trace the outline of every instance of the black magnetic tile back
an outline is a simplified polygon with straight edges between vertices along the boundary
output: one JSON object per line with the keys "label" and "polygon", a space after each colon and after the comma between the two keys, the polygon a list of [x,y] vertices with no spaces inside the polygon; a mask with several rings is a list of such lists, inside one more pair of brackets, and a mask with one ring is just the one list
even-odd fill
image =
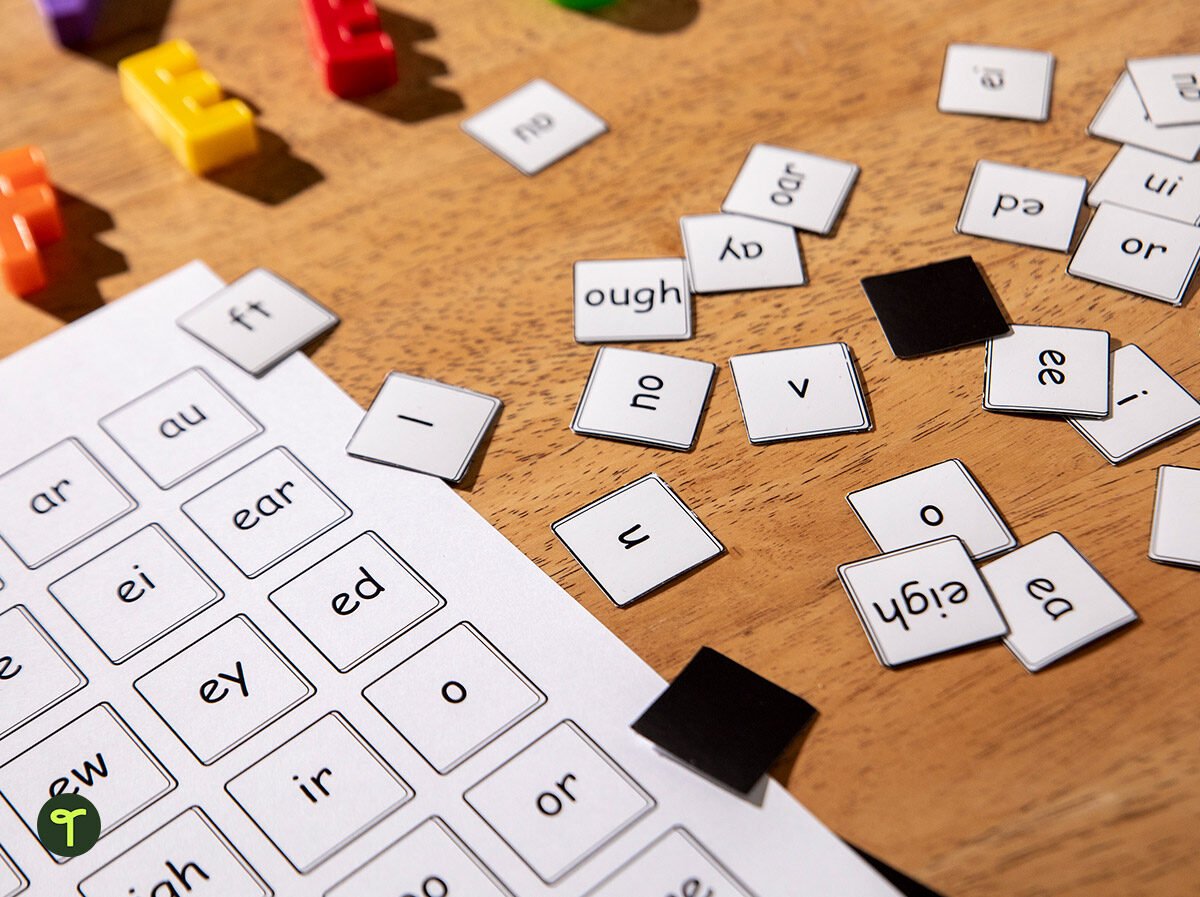
{"label": "black magnetic tile back", "polygon": [[748,793],[817,714],[811,704],[706,646],[698,652],[663,693],[632,726],[634,730],[680,760],[741,793]]}
{"label": "black magnetic tile back", "polygon": [[897,357],[906,358],[929,354],[983,341],[1009,332],[1009,328],[985,280],[971,257],[964,256],[907,270],[864,278],[861,283],[892,350]]}

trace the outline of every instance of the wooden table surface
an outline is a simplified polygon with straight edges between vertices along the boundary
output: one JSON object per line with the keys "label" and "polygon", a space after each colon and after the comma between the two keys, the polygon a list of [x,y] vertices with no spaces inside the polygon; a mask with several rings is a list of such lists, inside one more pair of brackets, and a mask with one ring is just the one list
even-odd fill
{"label": "wooden table surface", "polygon": [[[823,713],[781,779],[832,828],[951,897],[1062,895],[1195,895],[1200,889],[1200,573],[1153,564],[1146,556],[1157,465],[1200,465],[1200,431],[1113,468],[1066,423],[990,414],[981,410],[982,346],[906,362],[893,358],[857,282],[863,276],[968,253],[982,265],[1011,321],[1107,328],[1118,343],[1136,342],[1198,395],[1197,303],[1180,309],[1067,277],[1064,255],[954,235],[954,223],[974,161],[984,158],[1096,177],[1116,149],[1084,132],[1127,57],[1197,51],[1200,38],[1194,3],[1151,0],[842,2],[779,0],[628,0],[601,16],[530,0],[383,0],[385,25],[396,41],[403,73],[398,87],[358,103],[325,94],[309,62],[299,4],[293,0],[111,0],[98,49],[81,55],[53,47],[28,0],[0,0],[0,148],[30,142],[43,146],[62,197],[68,236],[46,252],[53,285],[30,302],[0,295],[0,356],[198,256],[229,279],[256,265],[270,267],[338,310],[344,321],[313,358],[364,406],[391,368],[495,393],[507,403],[480,469],[460,494],[668,679],[707,643],[810,699]],[[574,436],[568,426],[595,351],[572,341],[571,266],[576,259],[680,255],[679,216],[716,211],[749,146],[762,140],[856,161],[863,170],[836,237],[801,239],[811,284],[799,289],[697,297],[695,339],[645,347],[722,363],[695,451],[684,454]],[[1141,623],[1033,677],[998,644],[889,672],[876,663],[834,569],[875,550],[843,498],[849,491],[954,456],[966,462],[1024,543],[1056,529],[1067,535],[1139,611]],[[551,535],[550,521],[651,470],[662,474],[729,548],[728,555],[639,605],[616,610]],[[113,64],[162,37],[188,38],[208,69],[261,113],[263,154],[204,180],[186,173],[122,103]],[[725,360],[732,354],[845,339],[858,357],[876,424],[874,432],[754,448],[748,443]],[[612,133],[534,178],[526,178],[459,131],[461,119],[540,75],[602,114]],[[1048,49],[1058,56],[1051,120],[1045,125],[938,114],[935,105],[944,47],[951,40]]]}

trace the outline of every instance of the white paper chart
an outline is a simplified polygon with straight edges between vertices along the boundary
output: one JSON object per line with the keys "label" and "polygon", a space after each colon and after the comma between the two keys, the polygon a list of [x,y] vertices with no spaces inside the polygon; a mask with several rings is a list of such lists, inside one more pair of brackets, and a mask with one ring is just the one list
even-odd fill
{"label": "white paper chart", "polygon": [[[195,262],[0,363],[0,655],[8,657],[0,687],[0,843],[38,896],[116,897],[185,893],[197,897],[368,895],[494,895],[609,895],[618,879],[622,897],[663,897],[664,889],[733,897],[894,897],[897,893],[773,780],[762,791],[760,804],[737,797],[666,758],[628,727],[663,689],[662,680],[438,479],[349,457],[344,448],[364,412],[300,353],[256,380],[183,331],[175,321],[223,285],[207,267]],[[78,790],[98,807],[105,827],[91,852],[65,861],[47,854],[30,830],[51,790]]]}

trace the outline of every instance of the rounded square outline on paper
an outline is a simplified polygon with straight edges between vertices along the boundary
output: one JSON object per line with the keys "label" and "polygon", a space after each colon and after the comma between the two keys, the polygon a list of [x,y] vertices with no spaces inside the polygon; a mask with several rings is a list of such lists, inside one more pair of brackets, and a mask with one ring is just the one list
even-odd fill
{"label": "rounded square outline on paper", "polygon": [[[655,799],[572,719],[567,718],[560,721],[508,758],[505,762],[472,785],[463,794],[463,800],[512,852],[516,856],[547,885],[554,885],[573,872],[597,854],[605,847],[627,831],[653,811],[658,805]],[[619,776],[645,802],[643,808],[615,829],[603,836],[601,840],[587,848],[584,853],[549,878],[544,877],[471,802],[469,796],[472,790],[490,779],[543,739],[564,725],[591,750]]]}
{"label": "rounded square outline on paper", "polygon": [[[317,693],[317,689],[292,661],[278,649],[246,614],[238,613],[218,625],[162,661],[144,672],[132,681],[132,688],[168,729],[188,750],[202,766],[210,766],[291,712]],[[239,736],[237,740],[221,749],[218,753],[206,759],[201,757],[151,700],[138,686],[139,682],[175,660],[234,621],[239,621],[245,625],[252,635],[258,638],[269,652],[301,683],[305,686],[306,694],[251,730]]]}
{"label": "rounded square outline on paper", "polygon": [[30,623],[35,631],[58,657],[76,677],[78,681],[76,685],[7,729],[0,732],[0,740],[2,740],[87,686],[90,680],[40,623],[26,605],[18,603],[0,611],[0,616],[15,610]]}
{"label": "rounded square outline on paper", "polygon": [[[547,703],[547,696],[515,663],[510,660],[468,620],[463,620],[448,629],[367,684],[361,691],[362,697],[373,710],[432,768],[441,776],[447,775],[519,724]],[[444,768],[440,768],[406,736],[404,732],[366,693],[373,687],[396,672],[405,663],[460,627],[464,628],[512,672],[535,696],[535,702],[461,755]]]}
{"label": "rounded square outline on paper", "polygon": [[[46,587],[49,593],[79,628],[112,664],[120,665],[196,617],[223,599],[226,595],[220,587],[156,521],[142,527],[56,579]],[[165,629],[118,659],[111,656],[54,591],[54,586],[135,537],[146,530],[154,530],[214,593],[214,597]]]}
{"label": "rounded square outline on paper", "polygon": [[[157,485],[160,490],[167,490],[177,485],[266,432],[265,427],[226,390],[206,369],[197,365],[174,376],[132,399],[100,419],[98,425],[125,453],[149,479]],[[106,420],[149,397],[163,388],[192,373],[196,373],[218,392],[240,414],[254,427],[255,432],[229,446],[184,474],[165,484],[158,481],[142,464],[138,459],[105,424]]]}
{"label": "rounded square outline on paper", "polygon": [[101,475],[128,503],[126,508],[88,532],[79,536],[72,541],[56,549],[49,555],[33,562],[27,561],[24,557],[0,531],[0,538],[28,569],[35,570],[80,544],[139,508],[139,503],[124,487],[99,461],[79,438],[71,436],[58,441],[6,471],[0,474],[0,479],[4,478],[51,451],[66,443],[72,444],[85,460],[91,463]]}
{"label": "rounded square outline on paper", "polygon": [[[224,790],[252,824],[257,828],[276,851],[301,875],[307,875],[356,841],[363,835],[417,797],[415,790],[345,717],[339,710],[332,710],[307,725],[228,780],[224,786]],[[405,793],[405,797],[342,841],[330,848],[304,869],[297,866],[230,790],[229,785],[325,719],[331,717],[345,729],[398,785]]]}

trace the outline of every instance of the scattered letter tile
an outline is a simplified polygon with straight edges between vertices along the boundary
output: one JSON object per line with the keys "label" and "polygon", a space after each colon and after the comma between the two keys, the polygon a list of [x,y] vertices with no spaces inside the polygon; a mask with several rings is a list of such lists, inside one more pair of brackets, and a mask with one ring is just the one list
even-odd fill
{"label": "scattered letter tile", "polygon": [[1087,180],[1081,177],[981,160],[976,165],[959,218],[956,230],[960,233],[1063,252],[1069,251],[1087,188]]}
{"label": "scattered letter tile", "polygon": [[1182,161],[1176,158],[1130,145],[1121,147],[1092,187],[1087,198],[1088,204],[1094,207],[1107,202],[1194,225],[1200,224],[1200,163]]}
{"label": "scattered letter tile", "polygon": [[1159,468],[1149,553],[1149,557],[1157,562],[1200,568],[1200,469],[1165,465]]}
{"label": "scattered letter tile", "polygon": [[684,340],[692,337],[692,307],[690,286],[687,281],[686,264],[683,259],[662,258],[657,259],[607,260],[577,261],[574,267],[574,328],[576,341],[583,343],[638,341]]}
{"label": "scattered letter tile", "polygon": [[610,599],[619,606],[624,606],[724,552],[724,547],[664,481],[655,474],[649,474],[591,503],[551,525],[553,531]]}
{"label": "scattered letter tile", "polygon": [[348,455],[433,475],[457,483],[464,477],[478,449],[502,406],[501,399],[436,381],[394,372],[388,376],[347,446]]}
{"label": "scattered letter tile", "polygon": [[1054,65],[1054,58],[1051,54],[1039,51],[968,44],[950,44],[947,48],[938,104],[939,111],[1039,121],[1048,120]]}
{"label": "scattered letter tile", "polygon": [[987,345],[985,385],[983,405],[989,411],[1100,417],[1108,414],[1110,399],[1110,339],[1108,333],[1100,330],[1047,326],[1013,325],[1011,333],[990,340]]}
{"label": "scattered letter tile", "polygon": [[1151,121],[1156,127],[1200,124],[1200,55],[1182,55],[1127,60],[1127,70]]}
{"label": "scattered letter tile", "polygon": [[572,424],[573,432],[677,450],[689,450],[694,444],[715,373],[715,364],[631,349],[604,347],[599,349]]}
{"label": "scattered letter tile", "polygon": [[1200,422],[1200,403],[1135,344],[1126,344],[1112,353],[1112,397],[1110,414],[1100,419],[1067,418],[1069,422],[1113,464],[1117,464],[1195,425]]}
{"label": "scattered letter tile", "polygon": [[1068,271],[1071,275],[1177,305],[1181,304],[1200,260],[1200,228],[1137,210],[1103,202],[1089,223],[1069,264]]}
{"label": "scattered letter tile", "polygon": [[1006,635],[1007,626],[960,538],[949,537],[840,566],[837,572],[881,664],[893,667]]}
{"label": "scattered letter tile", "polygon": [[1087,129],[1091,136],[1166,154],[1185,161],[1193,161],[1200,153],[1200,125],[1186,125],[1158,128],[1151,122],[1132,80],[1127,72],[1123,72],[1108,95]]}
{"label": "scattered letter tile", "polygon": [[832,231],[859,173],[859,167],[855,164],[808,153],[759,143],[751,149],[722,206],[722,211],[771,221],[823,235]]}
{"label": "scattered letter tile", "polygon": [[334,327],[338,322],[338,317],[299,289],[266,269],[259,268],[251,271],[226,286],[180,318],[179,326],[238,366],[255,376],[260,376],[276,364]]}
{"label": "scattered letter tile", "polygon": [[740,215],[713,214],[683,217],[680,221],[692,286],[696,293],[714,293],[784,287],[801,286],[806,282],[795,231],[792,227]]}
{"label": "scattered letter tile", "polygon": [[534,175],[608,131],[606,123],[583,105],[550,83],[537,78],[463,122],[462,127],[464,131],[527,175]]}
{"label": "scattered letter tile", "polygon": [[888,552],[952,535],[962,539],[974,558],[984,558],[1014,547],[1017,541],[1000,515],[961,461],[951,459],[848,494],[847,500],[881,551]]}
{"label": "scattered letter tile", "polygon": [[831,434],[869,430],[871,425],[862,389],[848,346],[844,342],[733,356],[729,361],[750,443],[759,444]]}

